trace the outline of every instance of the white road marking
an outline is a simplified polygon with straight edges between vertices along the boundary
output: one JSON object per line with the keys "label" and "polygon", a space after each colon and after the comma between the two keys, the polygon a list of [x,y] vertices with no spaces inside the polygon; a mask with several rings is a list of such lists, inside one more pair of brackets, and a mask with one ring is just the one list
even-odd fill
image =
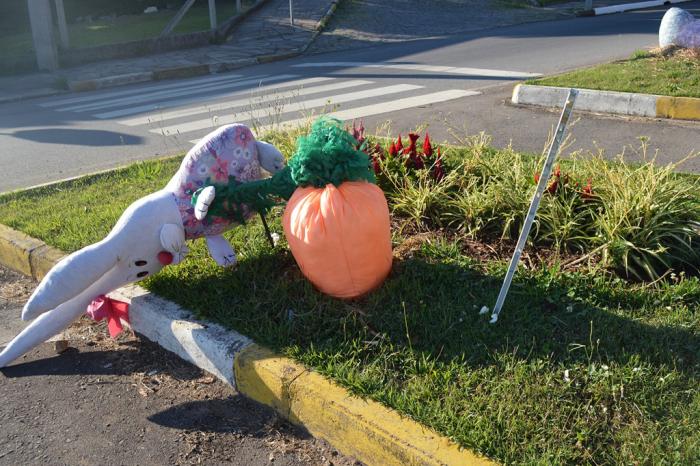
{"label": "white road marking", "polygon": [[477,68],[428,65],[416,64],[409,64],[386,62],[379,63],[365,62],[311,62],[291,65],[291,67],[305,68],[310,67],[350,67],[381,68],[418,71],[438,73],[445,73],[479,77],[506,78],[513,78],[522,79],[542,76],[542,74],[526,72]]}
{"label": "white road marking", "polygon": [[[406,84],[400,84],[361,91],[330,96],[293,103],[283,107],[282,112],[286,113],[299,111],[322,106],[355,101],[366,98],[377,97],[418,89],[424,86]],[[151,130],[152,133],[165,134],[185,133],[208,128],[213,126],[240,122],[240,118],[233,115],[214,116],[205,119],[173,125]],[[270,116],[272,109],[268,107],[243,112],[248,120],[253,120]],[[391,106],[392,102],[375,104],[379,107]]]}
{"label": "white road marking", "polygon": [[121,90],[104,93],[97,95],[93,94],[77,97],[54,100],[38,104],[40,107],[53,107],[110,98],[141,93],[146,93],[152,90],[156,89],[160,90],[165,89],[171,89],[215,82],[232,81],[240,79],[243,75],[233,74],[229,74],[224,76],[217,75],[193,80],[184,81],[180,81],[170,84],[158,84],[145,87],[140,87],[136,89]]}
{"label": "white road marking", "polygon": [[[383,103],[369,105],[335,112],[328,114],[328,116],[342,120],[348,120],[403,110],[424,105],[443,102],[469,96],[480,95],[481,93],[476,91],[462,90],[454,90],[449,90],[405,98]],[[292,128],[303,124],[307,122],[308,118],[300,118],[276,124],[265,125],[257,128],[258,135],[275,128],[286,127]],[[195,144],[200,140],[195,139],[188,142]]]}
{"label": "white road marking", "polygon": [[[211,113],[247,105],[261,105],[265,103],[271,103],[278,102],[282,99],[286,99],[324,92],[371,84],[373,81],[359,80],[339,82],[323,85],[301,88],[267,95],[249,96],[243,99],[228,101],[221,103],[159,113],[155,115],[124,120],[117,122],[126,126],[136,126],[150,123],[154,121],[162,121],[190,116],[205,113]],[[262,91],[267,92],[281,87],[302,86],[306,83],[332,79],[333,78],[312,78],[307,80],[292,81],[272,86],[268,86],[264,89],[255,89],[257,95]],[[153,106],[141,106],[135,113],[134,108],[94,115],[99,118],[109,118],[121,116],[125,114],[141,113],[144,107],[153,110]],[[237,96],[247,94],[246,90],[230,94],[226,97]],[[223,96],[219,96],[216,100],[221,101]],[[167,102],[170,107],[171,102]]]}
{"label": "white road marking", "polygon": [[220,84],[217,83],[191,88],[151,92],[126,98],[120,98],[94,103],[64,108],[56,109],[59,111],[92,111],[107,107],[122,106],[167,98],[204,93],[213,91],[224,90],[250,85],[254,86],[262,82],[275,81],[285,79],[296,78],[298,75],[279,75],[270,77],[255,77],[243,80]]}

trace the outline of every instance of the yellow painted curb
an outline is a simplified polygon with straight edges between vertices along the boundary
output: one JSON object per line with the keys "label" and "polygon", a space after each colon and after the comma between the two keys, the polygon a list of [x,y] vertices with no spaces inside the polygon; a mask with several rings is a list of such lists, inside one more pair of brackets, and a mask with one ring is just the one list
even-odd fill
{"label": "yellow painted curb", "polygon": [[63,252],[49,246],[42,241],[6,226],[0,223],[0,263],[16,271],[39,280],[65,255]]}
{"label": "yellow painted curb", "polygon": [[32,251],[29,258],[32,275],[37,281],[41,281],[48,272],[65,256],[64,252],[50,246],[43,244]]}
{"label": "yellow painted curb", "polygon": [[700,120],[700,99],[696,98],[682,97],[676,97],[658,96],[656,103],[656,109],[657,117],[664,118],[678,119],[695,120]]}
{"label": "yellow painted curb", "polygon": [[[496,465],[491,460],[477,455],[416,422],[404,417],[376,402],[361,399],[290,359],[278,355],[256,344],[252,344],[238,353],[233,362],[237,390],[244,395],[273,408],[288,420],[306,428],[312,435],[323,438],[343,453],[354,456],[370,466],[415,465]],[[64,256],[63,252],[27,235],[0,224],[0,263],[39,280]]]}
{"label": "yellow painted curb", "polygon": [[288,358],[282,357],[263,347],[254,344],[239,352],[234,363],[237,391],[248,397],[272,407],[290,421],[306,428],[312,435],[324,438],[343,453],[354,456],[369,465],[492,465],[496,463],[460,447],[455,443],[410,419],[406,418],[376,402],[360,399],[316,373],[310,371]]}

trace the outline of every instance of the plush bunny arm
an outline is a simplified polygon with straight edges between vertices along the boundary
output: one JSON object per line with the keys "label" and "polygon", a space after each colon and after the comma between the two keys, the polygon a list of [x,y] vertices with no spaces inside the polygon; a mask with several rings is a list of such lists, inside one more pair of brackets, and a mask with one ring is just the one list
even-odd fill
{"label": "plush bunny arm", "polygon": [[22,313],[22,320],[29,320],[64,303],[75,297],[96,282],[111,269],[118,261],[117,251],[111,243],[113,239],[109,237],[102,241],[86,247],[69,255],[63,259],[47,274],[33,293],[24,307]]}

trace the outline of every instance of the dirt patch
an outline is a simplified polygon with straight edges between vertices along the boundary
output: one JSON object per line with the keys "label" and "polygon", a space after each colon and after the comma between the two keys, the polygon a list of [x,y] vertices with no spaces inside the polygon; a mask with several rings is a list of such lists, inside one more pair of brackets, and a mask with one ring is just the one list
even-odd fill
{"label": "dirt patch", "polygon": [[[516,245],[516,241],[510,240],[489,241],[473,239],[466,236],[442,230],[437,232],[414,232],[407,235],[393,250],[395,262],[399,263],[414,256],[424,244],[438,241],[442,241],[457,244],[463,254],[472,258],[479,262],[484,262],[496,260],[503,261],[508,261],[512,258]],[[584,270],[589,263],[594,264],[596,258],[595,254],[590,256],[557,251],[551,248],[526,246],[521,256],[521,263],[530,270],[534,270],[544,265],[549,266],[558,264],[567,270]]]}

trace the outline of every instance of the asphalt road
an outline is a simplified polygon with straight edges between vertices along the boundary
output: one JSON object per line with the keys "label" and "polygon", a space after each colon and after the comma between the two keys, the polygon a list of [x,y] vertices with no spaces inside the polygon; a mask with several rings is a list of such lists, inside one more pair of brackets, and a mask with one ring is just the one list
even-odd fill
{"label": "asphalt road", "polygon": [[[324,111],[345,119],[362,118],[370,131],[390,121],[393,134],[427,123],[434,141],[454,141],[453,131],[461,135],[487,132],[498,147],[510,144],[517,150],[540,152],[557,116],[551,112],[513,107],[507,104],[513,84],[531,75],[554,73],[628,56],[635,50],[656,45],[660,19],[668,7],[619,14],[536,23],[430,39],[300,57],[290,60],[247,68],[230,73],[178,81],[167,81],[36,100],[0,106],[0,161],[4,174],[0,179],[0,192],[43,183],[126,164],[132,161],[187,151],[195,141],[220,124],[237,121],[269,127],[280,122],[293,122]],[[604,150],[611,156],[624,150],[633,157],[642,157],[629,148],[639,147],[639,136],[649,137],[651,154],[658,148],[660,162],[679,159],[700,146],[698,123],[602,117],[583,114],[571,132],[576,141],[571,149]],[[700,2],[683,3],[683,7],[700,17]],[[686,169],[699,171],[700,164],[690,165]]]}
{"label": "asphalt road", "polygon": [[[358,461],[341,455],[327,444],[288,424],[268,408],[244,398],[213,377],[149,341],[124,333],[116,341],[109,338],[104,323],[96,324],[84,317],[65,334],[71,346],[64,352],[56,355],[52,343],[45,343],[0,372],[0,465],[124,465],[161,466],[198,464],[255,466],[272,464],[290,466],[313,465],[362,466]],[[0,348],[22,327],[18,313],[36,283],[0,266]]]}

